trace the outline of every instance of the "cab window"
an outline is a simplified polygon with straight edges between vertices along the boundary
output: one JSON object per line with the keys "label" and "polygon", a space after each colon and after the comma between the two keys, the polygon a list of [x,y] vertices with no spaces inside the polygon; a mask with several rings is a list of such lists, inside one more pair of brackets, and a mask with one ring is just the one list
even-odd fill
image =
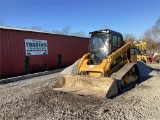
{"label": "cab window", "polygon": [[112,40],[112,45],[113,47],[117,47],[117,41],[118,39],[116,35],[114,35],[113,37],[112,35],[112,39],[111,42]]}
{"label": "cab window", "polygon": [[121,47],[122,45],[122,40],[120,36],[118,36],[117,47]]}
{"label": "cab window", "polygon": [[121,37],[117,35],[113,35],[111,40],[112,50],[113,51],[117,50],[119,48],[123,45],[123,42]]}

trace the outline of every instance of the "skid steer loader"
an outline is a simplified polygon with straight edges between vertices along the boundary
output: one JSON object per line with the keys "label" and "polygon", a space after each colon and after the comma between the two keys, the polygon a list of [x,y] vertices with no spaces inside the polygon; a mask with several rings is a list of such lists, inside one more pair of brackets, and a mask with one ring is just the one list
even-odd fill
{"label": "skid steer loader", "polygon": [[134,43],[137,48],[137,53],[138,51],[137,56],[137,60],[139,60],[145,63],[147,63],[149,61],[149,57],[147,56],[146,43],[145,41],[135,41]]}
{"label": "skid steer loader", "polygon": [[77,65],[78,69],[77,75],[73,76],[74,75],[65,75],[55,84],[54,89],[55,90],[66,92],[70,92],[75,94],[91,96],[106,97],[110,97],[114,96],[118,94],[118,92],[123,92],[133,87],[138,79],[139,75],[138,69],[136,64],[137,62],[137,50],[135,45],[131,42],[125,44],[123,40],[122,34],[112,30],[106,29],[107,30],[102,30],[91,32],[90,33],[91,37],[90,40],[89,49],[89,53],[85,54],[81,59],[78,66]]}

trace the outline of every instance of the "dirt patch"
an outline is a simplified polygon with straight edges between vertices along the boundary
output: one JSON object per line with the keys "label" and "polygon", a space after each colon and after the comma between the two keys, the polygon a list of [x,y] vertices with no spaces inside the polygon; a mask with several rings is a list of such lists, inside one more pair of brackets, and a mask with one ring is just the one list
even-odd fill
{"label": "dirt patch", "polygon": [[[12,118],[19,119],[35,119],[39,118],[44,119],[52,119],[50,118],[59,119],[66,119],[75,118],[73,119],[87,118],[88,114],[92,114],[91,109],[96,109],[97,104],[99,106],[104,102],[101,102],[105,100],[107,103],[107,99],[90,98],[92,97],[80,96],[68,93],[54,91],[48,86],[44,87],[43,89],[43,87],[33,93],[26,98],[21,100],[22,101],[15,102],[11,102],[1,106],[1,110],[5,110],[6,107],[10,107],[10,109],[7,109],[5,112],[4,116],[2,116],[2,120],[3,118],[12,119]],[[9,105],[11,104],[12,106]]]}

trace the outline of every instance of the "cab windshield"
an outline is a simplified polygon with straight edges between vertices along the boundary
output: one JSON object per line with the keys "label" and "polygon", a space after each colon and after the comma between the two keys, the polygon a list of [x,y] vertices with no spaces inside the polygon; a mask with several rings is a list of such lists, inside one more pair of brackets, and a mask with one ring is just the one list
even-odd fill
{"label": "cab windshield", "polygon": [[100,33],[96,34],[93,36],[92,37],[90,40],[90,53],[92,57],[90,58],[95,61],[99,61],[99,62],[103,60],[104,58],[108,56],[109,52],[109,39],[108,35],[107,35],[104,33]]}
{"label": "cab windshield", "polygon": [[90,41],[90,45],[94,48],[99,48],[103,46],[107,39],[107,36],[105,34],[99,33],[100,34],[96,34],[95,37],[94,35]]}

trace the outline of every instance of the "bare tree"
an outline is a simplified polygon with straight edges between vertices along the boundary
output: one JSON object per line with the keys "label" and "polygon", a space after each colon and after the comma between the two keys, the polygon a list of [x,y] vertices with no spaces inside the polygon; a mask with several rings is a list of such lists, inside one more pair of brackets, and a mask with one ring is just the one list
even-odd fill
{"label": "bare tree", "polygon": [[60,30],[53,30],[52,33],[57,34],[63,35],[63,32]]}
{"label": "bare tree", "polygon": [[38,26],[37,25],[29,27],[29,29],[40,31],[44,30],[43,29],[42,26]]}
{"label": "bare tree", "polygon": [[152,31],[153,30],[149,29],[145,31],[147,32],[144,33],[144,40],[147,41],[153,41],[152,32]]}
{"label": "bare tree", "polygon": [[64,35],[69,35],[70,33],[70,26],[66,26],[61,29],[63,30],[54,30],[56,29],[52,30],[52,33]]}
{"label": "bare tree", "polygon": [[157,20],[155,24],[151,29],[152,29],[152,33],[155,40],[155,41],[159,41],[160,43],[160,16],[158,20]]}
{"label": "bare tree", "polygon": [[127,42],[131,42],[135,41],[135,39],[134,35],[130,34],[125,34],[124,36],[124,40]]}
{"label": "bare tree", "polygon": [[153,25],[150,29],[146,30],[145,34],[144,32],[144,37],[146,40],[147,41],[155,41],[160,42],[160,16],[157,21],[156,20],[155,25]]}
{"label": "bare tree", "polygon": [[146,42],[147,40],[147,51],[149,55],[152,55],[156,52],[160,52],[160,16],[157,21],[155,23],[150,29],[146,30],[146,32],[144,34],[144,38],[143,38]]}
{"label": "bare tree", "polygon": [[39,31],[48,32],[52,33],[53,27],[46,24],[41,26],[40,25],[36,25],[29,27],[22,27],[23,29],[27,29]]}
{"label": "bare tree", "polygon": [[87,35],[82,31],[70,33],[71,26],[70,28],[70,26],[66,26],[64,27],[60,30],[52,29],[54,28],[47,25],[40,26],[38,25],[34,25],[36,26],[26,27],[22,27],[25,29],[29,29],[39,31],[50,32],[51,33],[63,35],[71,35],[81,37],[87,37],[89,36],[85,36]]}
{"label": "bare tree", "polygon": [[156,28],[160,34],[160,17],[159,17],[155,24]]}
{"label": "bare tree", "polygon": [[62,33],[65,35],[69,35],[70,33],[70,28],[71,30],[70,26],[66,26],[62,28]]}
{"label": "bare tree", "polygon": [[71,35],[81,37],[87,37],[85,33],[82,31],[78,32],[76,32],[69,34]]}
{"label": "bare tree", "polygon": [[43,30],[43,31],[47,32],[51,32],[54,28],[54,26],[51,26],[46,24],[42,26]]}

